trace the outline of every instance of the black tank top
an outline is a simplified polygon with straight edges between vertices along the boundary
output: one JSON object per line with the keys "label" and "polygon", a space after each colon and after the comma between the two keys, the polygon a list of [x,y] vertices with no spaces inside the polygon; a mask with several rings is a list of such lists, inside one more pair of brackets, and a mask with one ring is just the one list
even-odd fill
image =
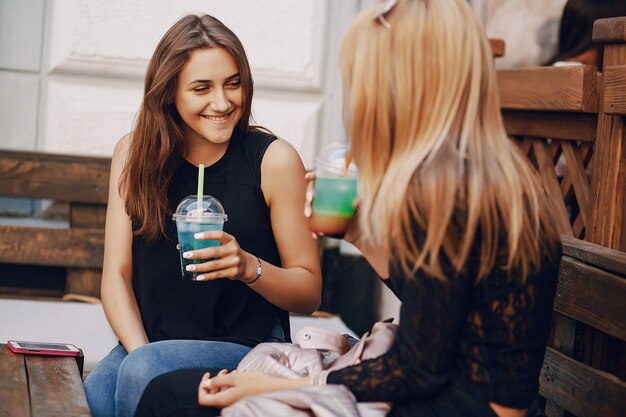
{"label": "black tank top", "polygon": [[[287,313],[273,305],[242,282],[223,279],[207,282],[186,281],[182,279],[177,244],[175,221],[167,218],[167,234],[151,245],[139,236],[133,236],[133,285],[143,322],[149,341],[184,339],[230,341],[252,346],[267,339],[278,318],[285,335],[289,339],[289,322]],[[242,136],[239,129],[235,129],[226,152],[220,160],[205,169],[204,194],[213,196],[221,202],[229,219],[224,225],[224,230],[235,237],[242,249],[276,266],[282,266],[271,226],[270,213],[260,187],[261,175],[261,162],[267,147],[277,138],[255,130]],[[169,205],[173,213],[181,200],[197,191],[197,167],[181,158],[180,165],[171,182],[168,192]]]}

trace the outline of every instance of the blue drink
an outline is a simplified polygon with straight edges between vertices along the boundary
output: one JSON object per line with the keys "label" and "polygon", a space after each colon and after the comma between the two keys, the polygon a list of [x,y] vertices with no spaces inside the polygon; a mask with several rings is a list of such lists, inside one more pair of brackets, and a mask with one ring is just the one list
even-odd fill
{"label": "blue drink", "polygon": [[190,280],[196,280],[199,273],[186,270],[186,266],[190,264],[197,264],[206,262],[206,259],[189,259],[183,258],[182,254],[186,252],[216,246],[220,246],[220,242],[216,240],[201,240],[193,238],[195,233],[223,229],[223,222],[217,223],[202,223],[177,219],[177,231],[180,248],[180,253],[181,271],[183,279]]}
{"label": "blue drink", "polygon": [[179,204],[173,217],[176,222],[178,238],[180,249],[180,259],[182,278],[186,280],[196,280],[200,272],[187,271],[186,267],[191,264],[198,264],[206,262],[208,259],[187,259],[183,257],[183,253],[220,245],[220,241],[216,240],[201,240],[194,237],[196,233],[223,229],[223,225],[227,218],[223,208],[218,200],[208,195],[203,196],[200,201],[196,195],[190,195]]}

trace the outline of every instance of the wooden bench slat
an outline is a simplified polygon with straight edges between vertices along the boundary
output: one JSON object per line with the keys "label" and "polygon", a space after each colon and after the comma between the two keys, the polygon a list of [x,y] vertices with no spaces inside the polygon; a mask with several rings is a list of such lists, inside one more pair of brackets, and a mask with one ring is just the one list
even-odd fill
{"label": "wooden bench slat", "polygon": [[540,377],[540,394],[549,399],[556,399],[559,405],[579,417],[618,417],[623,416],[622,412],[626,409],[626,383],[613,375],[595,369],[589,366],[576,361],[557,351],[548,347],[546,353]]}
{"label": "wooden bench slat", "polygon": [[23,355],[14,354],[6,345],[2,344],[0,348],[0,416],[26,416],[30,415],[29,400],[29,395],[27,381],[27,376],[24,370]]}
{"label": "wooden bench slat", "polygon": [[626,253],[620,251],[570,237],[566,235],[562,236],[563,254],[582,261],[621,275],[626,277]]}
{"label": "wooden bench slat", "polygon": [[626,278],[621,278],[567,256],[563,256],[560,267],[558,288],[555,300],[554,309],[568,316],[592,326],[604,332],[626,341]]}
{"label": "wooden bench slat", "polygon": [[519,69],[502,69],[497,71],[498,87],[500,95],[501,107],[505,109],[586,112],[598,112],[597,72],[595,66],[586,65],[574,67],[542,67]]}
{"label": "wooden bench slat", "polygon": [[49,229],[14,226],[6,226],[0,225],[0,262],[5,263],[59,266],[69,266],[83,268],[102,268],[104,247],[104,230],[96,229]]}
{"label": "wooden bench slat", "polygon": [[106,217],[106,206],[97,206],[78,203],[72,203],[70,206],[70,223],[71,227],[104,229]]}
{"label": "wooden bench slat", "polygon": [[60,201],[69,201],[106,204],[108,196],[108,185],[110,165],[110,160],[106,158],[91,158],[18,152],[0,151],[0,195],[15,197],[49,199]]}
{"label": "wooden bench slat", "polygon": [[58,357],[26,355],[25,359],[28,372],[32,411],[32,417],[45,416],[90,416],[90,413],[76,360],[70,357]]}
{"label": "wooden bench slat", "polygon": [[532,111],[510,110],[502,111],[505,128],[508,134],[514,136],[526,136],[578,141],[594,142],[597,129],[597,115],[590,113],[569,113],[559,112],[549,113]]}

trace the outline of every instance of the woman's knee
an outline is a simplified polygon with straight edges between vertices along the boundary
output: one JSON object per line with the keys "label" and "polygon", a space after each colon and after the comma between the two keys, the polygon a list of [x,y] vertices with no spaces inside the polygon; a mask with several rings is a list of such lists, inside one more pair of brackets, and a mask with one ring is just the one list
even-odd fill
{"label": "woman's knee", "polygon": [[114,408],[114,400],[117,378],[120,365],[127,354],[123,346],[118,345],[90,372],[84,382],[84,386],[86,397],[92,413],[95,417],[112,415]]}
{"label": "woman's knee", "polygon": [[163,362],[159,350],[150,344],[146,344],[132,351],[122,362],[119,368],[117,379],[118,383],[118,388],[120,383],[124,384],[134,380],[134,382],[143,381],[145,385],[155,376],[160,374],[159,370],[162,366]]}

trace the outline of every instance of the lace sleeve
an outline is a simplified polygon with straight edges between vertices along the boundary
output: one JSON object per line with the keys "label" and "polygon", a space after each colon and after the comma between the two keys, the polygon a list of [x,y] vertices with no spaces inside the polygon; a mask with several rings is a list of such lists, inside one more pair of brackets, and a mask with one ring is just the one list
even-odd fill
{"label": "lace sleeve", "polygon": [[399,328],[393,344],[389,351],[380,357],[365,361],[360,364],[331,372],[328,377],[327,383],[346,385],[359,401],[399,401],[427,397],[432,395],[448,382],[455,343],[460,323],[465,310],[466,290],[459,281],[449,280],[443,281],[418,273],[417,277],[407,279],[402,289],[402,302]]}

